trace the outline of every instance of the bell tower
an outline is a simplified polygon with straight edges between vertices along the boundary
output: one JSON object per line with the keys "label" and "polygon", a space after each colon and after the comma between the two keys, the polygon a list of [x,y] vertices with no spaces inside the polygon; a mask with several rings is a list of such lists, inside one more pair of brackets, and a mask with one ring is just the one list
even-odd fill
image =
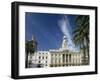
{"label": "bell tower", "polygon": [[37,49],[37,43],[36,39],[34,35],[32,35],[32,39],[33,47],[35,48],[35,52]]}
{"label": "bell tower", "polygon": [[64,49],[67,49],[67,40],[66,36],[63,36],[62,47],[60,48]]}

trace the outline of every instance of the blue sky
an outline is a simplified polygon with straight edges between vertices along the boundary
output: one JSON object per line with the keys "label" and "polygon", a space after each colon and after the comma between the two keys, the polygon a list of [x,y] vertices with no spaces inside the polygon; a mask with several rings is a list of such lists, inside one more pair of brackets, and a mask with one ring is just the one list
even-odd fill
{"label": "blue sky", "polygon": [[74,45],[72,41],[72,34],[73,28],[74,30],[76,26],[75,19],[77,15],[60,14],[56,14],[40,13],[36,13],[26,12],[25,15],[25,38],[26,40],[30,40],[32,39],[32,35],[34,35],[37,41],[38,45],[37,48],[38,46],[38,50],[44,50],[55,49],[59,49],[61,47],[62,41],[63,36],[66,35],[67,37],[68,47],[72,49],[74,48]]}

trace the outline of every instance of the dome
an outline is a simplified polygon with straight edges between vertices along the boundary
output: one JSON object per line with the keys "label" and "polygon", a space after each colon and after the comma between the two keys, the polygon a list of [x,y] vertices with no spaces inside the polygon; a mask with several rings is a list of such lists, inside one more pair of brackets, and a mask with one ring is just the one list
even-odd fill
{"label": "dome", "polygon": [[63,39],[66,39],[66,36],[64,34]]}
{"label": "dome", "polygon": [[35,40],[35,36],[33,34],[32,36],[32,40]]}

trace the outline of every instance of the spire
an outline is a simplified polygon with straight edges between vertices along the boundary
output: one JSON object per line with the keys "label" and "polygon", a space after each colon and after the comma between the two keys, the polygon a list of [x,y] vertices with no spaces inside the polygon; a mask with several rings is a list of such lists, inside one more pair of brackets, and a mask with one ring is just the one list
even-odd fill
{"label": "spire", "polygon": [[33,43],[37,43],[36,39],[34,35],[32,35],[32,39]]}
{"label": "spire", "polygon": [[62,47],[60,48],[64,49],[67,49],[67,40],[66,36],[63,36]]}
{"label": "spire", "polygon": [[35,38],[33,34],[32,36],[32,40],[35,41]]}

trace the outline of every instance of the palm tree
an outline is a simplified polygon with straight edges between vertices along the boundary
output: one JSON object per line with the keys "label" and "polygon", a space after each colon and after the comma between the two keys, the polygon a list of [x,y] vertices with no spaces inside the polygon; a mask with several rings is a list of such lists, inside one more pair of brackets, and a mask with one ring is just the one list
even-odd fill
{"label": "palm tree", "polygon": [[[29,61],[28,57],[30,53],[30,56],[32,56],[37,49],[37,43],[36,40],[33,40],[33,39],[29,41],[26,40],[26,42],[25,42],[25,52],[26,52],[26,64],[25,65],[26,68],[29,68],[32,63],[32,61],[31,60]],[[29,62],[28,61],[29,61]]]}
{"label": "palm tree", "polygon": [[84,57],[83,55],[83,57],[84,61],[83,59],[83,64],[86,64],[86,53],[88,56],[88,61],[89,59],[89,16],[84,16],[80,15],[76,17],[76,21],[77,25],[76,29],[73,31],[74,37],[73,35],[73,40],[76,46],[77,45],[81,47],[79,48],[83,50]]}

